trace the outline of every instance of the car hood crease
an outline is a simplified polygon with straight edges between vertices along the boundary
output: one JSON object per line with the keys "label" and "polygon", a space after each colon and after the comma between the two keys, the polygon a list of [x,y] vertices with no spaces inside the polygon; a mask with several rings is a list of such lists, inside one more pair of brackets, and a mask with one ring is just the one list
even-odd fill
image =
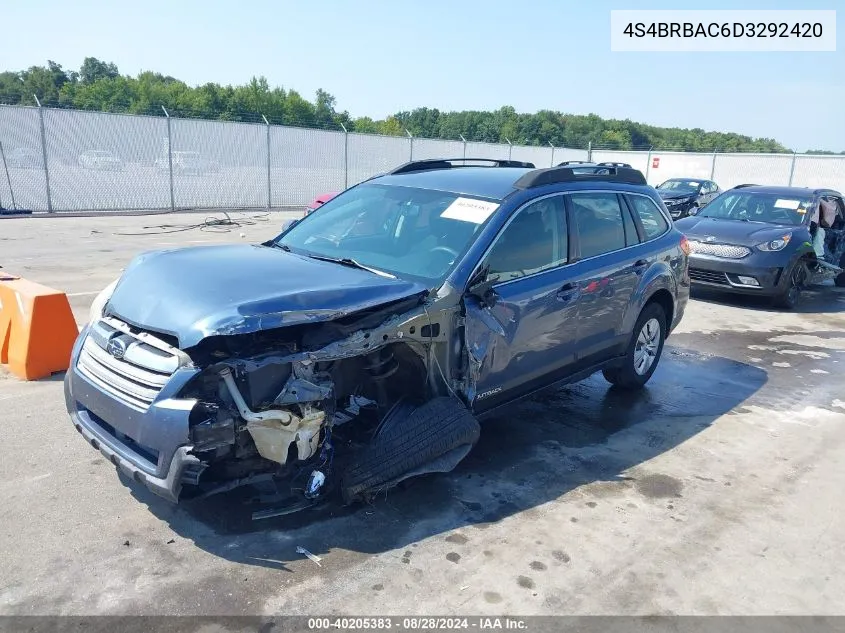
{"label": "car hood crease", "polygon": [[388,278],[366,271],[310,258],[267,246],[247,245],[218,245],[152,252],[137,256],[124,272],[107,305],[107,312],[137,327],[176,337],[182,349],[190,348],[209,336],[244,334],[304,323],[327,321],[427,292],[429,288],[417,282]]}

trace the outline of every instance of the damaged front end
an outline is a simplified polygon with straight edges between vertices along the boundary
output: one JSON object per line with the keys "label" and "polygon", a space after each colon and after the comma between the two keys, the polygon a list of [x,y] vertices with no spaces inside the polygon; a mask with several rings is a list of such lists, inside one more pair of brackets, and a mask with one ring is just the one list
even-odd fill
{"label": "damaged front end", "polygon": [[[424,293],[419,293],[321,322],[298,321],[292,325],[238,334],[213,334],[180,351],[174,341],[165,346],[168,353],[179,354],[181,366],[191,376],[174,391],[162,390],[171,406],[178,402],[186,414],[183,432],[165,430],[158,417],[165,409],[160,398],[154,399],[139,423],[137,413],[121,414],[90,393],[90,376],[68,378],[68,403],[76,423],[97,419],[97,444],[118,456],[111,460],[127,473],[123,460],[133,460],[134,453],[122,449],[129,442],[142,452],[144,443],[158,446],[148,465],[156,469],[133,477],[170,500],[207,496],[250,484],[271,489],[274,498],[296,508],[312,504],[338,488],[347,502],[369,497],[413,474],[452,469],[478,439],[478,424],[455,394],[460,383],[451,377],[459,352],[453,335],[459,315],[451,300],[434,301]],[[158,340],[156,335],[105,316],[106,340],[100,342],[104,351],[113,338],[132,336],[135,340]],[[167,455],[182,455],[178,477],[168,470]],[[413,448],[406,448],[408,433],[420,436]],[[98,361],[116,363],[97,351]],[[166,441],[179,446],[162,447],[162,435]],[[168,480],[168,484],[150,485],[150,481]],[[443,433],[452,433],[445,445]]]}

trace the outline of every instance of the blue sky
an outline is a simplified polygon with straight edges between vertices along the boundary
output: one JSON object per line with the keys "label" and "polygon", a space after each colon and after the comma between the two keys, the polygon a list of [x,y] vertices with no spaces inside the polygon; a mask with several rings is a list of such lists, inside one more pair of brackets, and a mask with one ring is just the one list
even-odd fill
{"label": "blue sky", "polygon": [[[338,108],[356,116],[378,117],[424,105],[444,110],[493,109],[508,104],[525,113],[545,109],[636,120],[657,125],[695,127],[775,138],[800,152],[809,148],[845,150],[845,53],[840,39],[836,53],[610,53],[610,9],[801,9],[836,9],[842,1],[782,0],[693,3],[654,1],[647,4],[615,1],[569,2],[562,0],[431,0],[412,2],[357,0],[223,2],[212,0],[146,0],[134,3],[93,1],[4,0],[0,54],[1,69],[21,69],[51,59],[76,70],[86,55],[115,62],[123,74],[152,69],[197,84],[206,82],[245,83],[253,74],[310,98],[319,87],[336,96]],[[837,31],[842,33],[844,9],[837,14]]]}

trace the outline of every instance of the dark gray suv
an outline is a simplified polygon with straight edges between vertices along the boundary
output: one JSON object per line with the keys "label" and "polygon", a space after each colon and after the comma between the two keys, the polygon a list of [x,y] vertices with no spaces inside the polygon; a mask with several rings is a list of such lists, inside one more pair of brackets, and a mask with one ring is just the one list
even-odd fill
{"label": "dark gray suv", "polygon": [[658,195],[638,171],[620,166],[587,173],[567,167],[538,169],[515,162],[456,159],[412,162],[346,190],[263,244],[204,246],[148,253],[135,258],[119,280],[94,301],[90,322],[79,335],[65,383],[68,411],[79,433],[129,477],[172,501],[188,495],[209,494],[250,483],[271,483],[295,507],[315,503],[337,487],[348,502],[369,497],[413,475],[452,469],[478,440],[479,419],[543,387],[578,380],[598,371],[619,388],[642,388],[657,368],[665,339],[682,318],[689,294],[687,239],[675,229]]}

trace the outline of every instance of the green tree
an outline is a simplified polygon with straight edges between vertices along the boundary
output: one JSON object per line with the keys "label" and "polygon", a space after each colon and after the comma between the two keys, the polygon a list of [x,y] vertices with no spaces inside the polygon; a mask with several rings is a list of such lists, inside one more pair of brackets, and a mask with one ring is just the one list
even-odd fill
{"label": "green tree", "polygon": [[144,71],[133,77],[120,74],[115,64],[86,56],[78,73],[66,70],[51,60],[44,66],[33,66],[25,70],[0,72],[0,103],[33,105],[35,94],[44,104],[92,110],[163,115],[162,106],[176,115],[236,121],[261,121],[261,115],[278,124],[339,129],[342,123],[349,131],[405,136],[405,129],[419,137],[491,142],[506,142],[586,148],[589,142],[595,146],[616,149],[679,149],[693,151],[723,151],[788,152],[787,148],[773,139],[693,128],[663,128],[629,120],[604,119],[594,114],[579,115],[549,110],[521,114],[509,105],[493,111],[460,111],[444,112],[435,108],[423,107],[397,113],[382,120],[365,117],[352,118],[348,112],[338,112],[335,98],[323,89],[317,90],[313,103],[295,91],[271,86],[265,77],[253,77],[245,84],[236,86],[207,83],[200,86],[189,86],[176,78],[156,72]]}
{"label": "green tree", "polygon": [[99,60],[93,57],[86,57],[84,60],[79,72],[79,79],[82,84],[91,84],[101,79],[115,79],[120,75],[117,66],[113,63],[107,63]]}

